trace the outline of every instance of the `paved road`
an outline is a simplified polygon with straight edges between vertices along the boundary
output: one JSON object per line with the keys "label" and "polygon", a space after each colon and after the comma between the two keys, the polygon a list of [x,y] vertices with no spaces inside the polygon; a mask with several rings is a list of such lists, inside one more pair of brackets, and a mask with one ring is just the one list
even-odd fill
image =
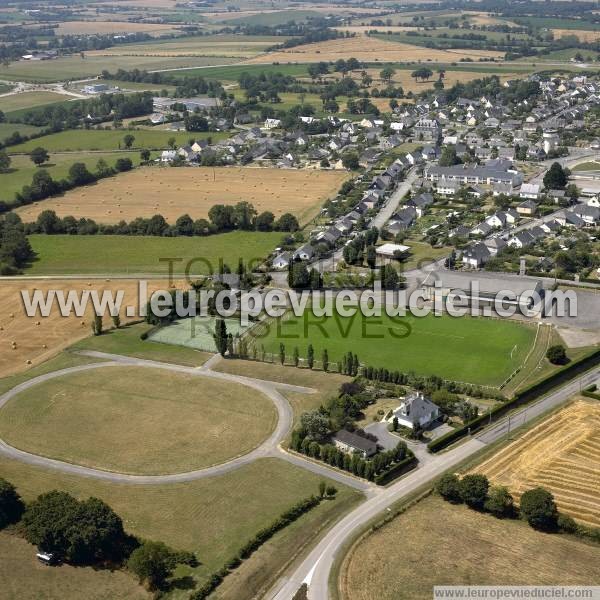
{"label": "paved road", "polygon": [[407,172],[407,175],[404,181],[400,183],[382,208],[373,220],[371,225],[381,229],[396,211],[401,201],[409,192],[413,183],[417,177],[417,169],[413,168]]}
{"label": "paved road", "polygon": [[[308,596],[310,600],[325,600],[329,597],[328,588],[331,569],[338,553],[344,544],[349,541],[356,530],[384,511],[393,503],[407,496],[448,469],[457,465],[490,443],[495,441],[508,432],[509,418],[505,418],[489,429],[448,451],[438,455],[428,463],[366,501],[335,525],[299,565],[289,577],[280,580],[266,597],[272,600],[290,600],[303,582],[309,585]],[[575,393],[600,376],[600,368],[581,376],[534,404],[517,412],[509,417],[511,429],[527,422],[548,410],[564,402]]]}

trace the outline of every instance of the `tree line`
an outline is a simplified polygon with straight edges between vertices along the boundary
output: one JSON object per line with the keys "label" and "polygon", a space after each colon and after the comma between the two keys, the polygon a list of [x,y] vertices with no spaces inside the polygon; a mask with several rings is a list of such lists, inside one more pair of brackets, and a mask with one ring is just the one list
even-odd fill
{"label": "tree line", "polygon": [[224,227],[220,221],[201,219],[194,220],[187,214],[178,217],[174,224],[170,225],[162,215],[158,214],[148,218],[138,217],[129,222],[123,220],[116,224],[102,224],[88,218],[77,219],[72,216],[58,217],[54,210],[44,210],[38,216],[36,221],[25,225],[25,234],[38,234],[55,235],[59,234],[78,235],[116,235],[173,237],[184,236],[206,236],[233,230],[258,231],[292,231],[299,226],[294,215],[287,213],[275,220],[271,213],[267,216],[260,218],[263,213],[250,221],[250,226],[243,226],[237,219],[228,227]]}
{"label": "tree line", "polygon": [[546,532],[561,532],[575,534],[600,543],[600,528],[591,528],[579,524],[570,516],[559,512],[552,493],[543,487],[538,487],[527,490],[521,495],[519,506],[515,505],[514,498],[505,486],[491,486],[487,477],[482,474],[468,474],[460,478],[455,473],[448,473],[438,480],[435,487],[436,492],[447,501],[456,504],[464,503],[469,507],[475,510],[490,513],[498,518],[520,518],[526,521],[534,529]]}

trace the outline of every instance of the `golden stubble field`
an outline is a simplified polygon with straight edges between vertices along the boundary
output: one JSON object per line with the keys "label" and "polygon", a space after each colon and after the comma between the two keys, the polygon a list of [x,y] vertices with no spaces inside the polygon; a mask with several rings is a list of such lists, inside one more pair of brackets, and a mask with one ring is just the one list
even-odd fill
{"label": "golden stubble field", "polygon": [[324,200],[335,195],[341,184],[349,175],[341,171],[272,169],[268,168],[218,167],[179,168],[163,167],[150,167],[137,169],[99,182],[95,185],[72,190],[62,197],[43,201],[21,208],[17,212],[25,222],[34,221],[42,210],[54,210],[61,217],[71,215],[77,218],[86,217],[102,223],[115,223],[160,214],[172,224],[180,216],[187,213],[194,219],[206,218],[211,207],[216,204],[234,204],[241,201],[251,202],[258,212],[271,211],[277,217],[286,212],[294,213],[302,223],[317,213]]}
{"label": "golden stubble field", "polygon": [[142,32],[157,35],[167,33],[177,32],[177,27],[169,24],[143,23],[123,21],[91,21],[70,21],[60,22],[56,31],[57,35],[75,35],[108,34],[138,33]]}
{"label": "golden stubble field", "polygon": [[421,61],[442,62],[446,63],[459,61],[462,57],[472,59],[502,57],[503,53],[481,50],[437,50],[401,43],[386,41],[371,37],[358,35],[357,37],[332,40],[299,46],[286,50],[282,50],[258,56],[247,61],[248,64],[307,62],[332,61],[354,57],[361,61],[374,62],[400,62]]}
{"label": "golden stubble field", "polygon": [[[138,281],[134,280],[117,279],[113,280],[89,279],[39,280],[25,279],[23,280],[4,280],[0,282],[0,378],[23,371],[48,359],[76,341],[91,335],[91,326],[93,318],[93,310],[91,303],[83,317],[72,316],[62,317],[57,310],[53,309],[48,317],[35,316],[31,318],[26,315],[21,298],[21,290],[27,290],[32,294],[36,289],[46,292],[50,290],[63,290],[66,294],[70,289],[80,293],[86,290],[124,290],[124,305],[138,306]],[[152,280],[147,283],[149,292],[168,288],[167,281]],[[110,317],[104,317],[104,328],[112,327],[112,323]],[[120,315],[123,323],[132,320],[127,318],[123,310]]]}
{"label": "golden stubble field", "polygon": [[597,41],[600,37],[600,31],[586,30],[560,29],[552,29],[552,34],[553,32],[555,38],[559,39],[568,36],[576,36],[581,42],[592,43]]}
{"label": "golden stubble field", "polygon": [[578,399],[545,420],[479,466],[472,470],[486,475],[492,483],[506,486],[518,498],[525,491],[534,487],[541,486],[551,491],[560,510],[588,526],[600,527],[600,401]]}

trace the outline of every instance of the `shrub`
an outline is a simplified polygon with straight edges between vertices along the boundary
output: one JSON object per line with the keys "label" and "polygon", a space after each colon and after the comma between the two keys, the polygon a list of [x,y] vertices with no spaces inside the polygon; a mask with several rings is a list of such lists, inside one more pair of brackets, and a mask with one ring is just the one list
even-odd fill
{"label": "shrub", "polygon": [[141,583],[146,583],[150,590],[158,590],[163,588],[168,577],[172,574],[174,566],[172,558],[173,556],[171,551],[163,542],[153,542],[149,541],[144,543],[132,552],[127,563],[128,568],[136,575]]}
{"label": "shrub", "polygon": [[557,522],[557,526],[560,530],[564,532],[573,534],[578,532],[579,528],[577,524],[573,518],[568,515],[562,514],[558,514]]}
{"label": "shrub", "polygon": [[514,501],[512,496],[506,487],[502,486],[493,486],[488,493],[488,497],[484,504],[484,508],[498,518],[509,518],[514,516]]}
{"label": "shrub", "polygon": [[463,501],[469,506],[478,510],[482,509],[487,499],[489,484],[487,477],[481,474],[469,474],[464,476],[460,483],[460,495]]}
{"label": "shrub", "polygon": [[546,357],[552,364],[559,365],[563,365],[567,363],[568,359],[565,347],[559,344],[560,345],[554,345],[549,347],[546,353]]}
{"label": "shrub", "polygon": [[455,503],[461,503],[462,501],[461,486],[458,478],[455,474],[449,473],[441,477],[436,484],[435,489],[445,500]]}
{"label": "shrub", "polygon": [[552,494],[547,490],[541,487],[537,487],[524,493],[521,498],[520,505],[520,513],[522,518],[526,520],[533,527],[537,529],[548,531],[555,529],[557,524],[558,511]]}

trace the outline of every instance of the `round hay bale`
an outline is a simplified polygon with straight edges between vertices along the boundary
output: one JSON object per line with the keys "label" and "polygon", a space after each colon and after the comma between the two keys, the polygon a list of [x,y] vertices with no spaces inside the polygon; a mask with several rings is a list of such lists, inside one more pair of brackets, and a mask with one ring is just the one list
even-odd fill
{"label": "round hay bale", "polygon": [[32,361],[28,359],[26,362],[27,365],[31,365],[32,363]]}
{"label": "round hay bale", "polygon": [[36,321],[36,326],[40,326],[41,324],[41,322],[40,321]]}
{"label": "round hay bale", "polygon": [[45,349],[47,349],[47,345],[46,344],[42,344],[42,348]]}
{"label": "round hay bale", "polygon": [[14,318],[14,313],[10,313],[10,318]]}

